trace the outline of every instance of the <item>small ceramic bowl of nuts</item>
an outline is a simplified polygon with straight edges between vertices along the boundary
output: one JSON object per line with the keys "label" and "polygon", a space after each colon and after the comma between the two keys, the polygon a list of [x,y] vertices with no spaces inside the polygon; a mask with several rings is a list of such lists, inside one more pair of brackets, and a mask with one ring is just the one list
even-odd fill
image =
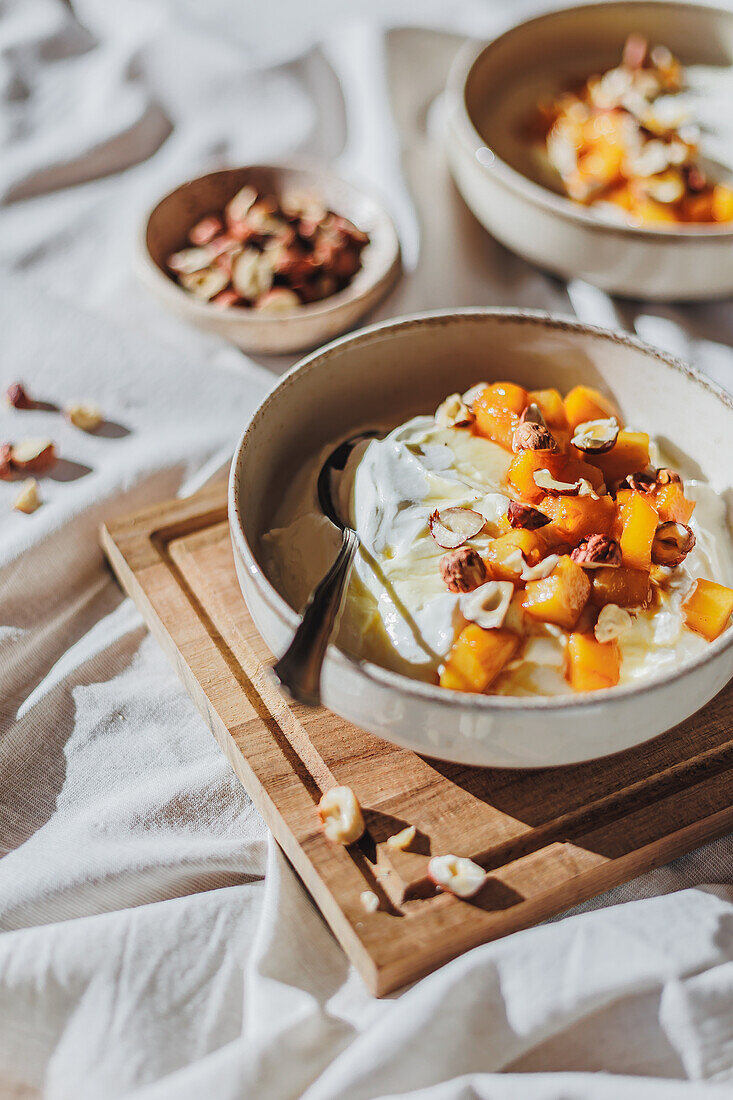
{"label": "small ceramic bowl of nuts", "polygon": [[179,186],[159,202],[145,220],[139,252],[139,273],[144,282],[162,303],[184,319],[251,352],[282,353],[316,346],[351,327],[385,295],[400,273],[400,244],[391,218],[376,199],[323,169],[284,165],[240,167],[211,173]]}

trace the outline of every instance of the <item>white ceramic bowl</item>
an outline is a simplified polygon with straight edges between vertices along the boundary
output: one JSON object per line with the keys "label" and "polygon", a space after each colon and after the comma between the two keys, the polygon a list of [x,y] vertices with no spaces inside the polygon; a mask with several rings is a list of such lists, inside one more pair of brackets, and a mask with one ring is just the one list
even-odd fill
{"label": "white ceramic bowl", "polygon": [[[371,326],[306,357],[283,378],[255,414],[236,451],[230,477],[229,516],[237,573],[249,609],[268,646],[280,656],[291,638],[299,618],[263,573],[260,539],[269,526],[274,507],[293,472],[324,446],[371,424],[400,423],[412,415],[433,411],[446,394],[484,379],[511,379],[529,388],[556,386],[564,391],[581,382],[599,387],[615,399],[623,416],[673,444],[681,442],[693,469],[717,488],[725,488],[733,462],[733,401],[696,371],[633,338],[540,313],[477,309],[426,314]],[[426,755],[477,765],[514,767],[560,765],[598,757],[641,743],[680,722],[707,702],[733,675],[733,629],[708,646],[703,657],[680,668],[674,677],[572,697],[534,699],[467,695],[413,680],[356,658],[331,645],[323,670],[323,695],[326,706],[364,728]]]}
{"label": "white ceramic bowl", "polygon": [[[386,294],[400,274],[400,248],[397,233],[389,214],[374,197],[322,168],[294,164],[235,168],[214,172],[183,184],[159,201],[144,221],[138,248],[137,267],[140,278],[161,303],[188,322],[228,339],[247,352],[282,353],[311,348],[349,329]],[[362,254],[362,267],[345,289],[323,300],[274,316],[244,307],[220,309],[189,294],[171,278],[164,263],[170,254],[187,245],[187,232],[203,215],[221,211],[230,198],[247,183],[265,193],[278,194],[289,191],[311,192],[336,212],[345,216],[370,235],[370,242]]]}
{"label": "white ceramic bowl", "polygon": [[666,45],[685,64],[733,66],[733,12],[690,4],[659,2],[614,2],[569,8],[549,13],[516,26],[487,45],[469,44],[458,56],[449,79],[446,141],[450,167],[465,201],[483,226],[506,246],[538,266],[567,278],[580,277],[612,293],[652,300],[691,300],[727,296],[733,293],[733,228],[722,225],[688,225],[671,229],[651,229],[617,225],[560,193],[559,181],[543,173],[520,132],[540,96],[618,64],[625,39],[630,32],[640,32],[653,43]]}

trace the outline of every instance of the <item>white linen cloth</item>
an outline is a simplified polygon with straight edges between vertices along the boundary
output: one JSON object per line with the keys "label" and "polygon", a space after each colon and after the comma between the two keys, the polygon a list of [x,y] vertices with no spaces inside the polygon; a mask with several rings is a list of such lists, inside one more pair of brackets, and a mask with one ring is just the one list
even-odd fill
{"label": "white linen cloth", "polygon": [[105,568],[95,537],[98,521],[200,485],[225,464],[249,413],[290,359],[255,361],[165,315],[138,288],[132,274],[134,240],[142,210],[173,184],[214,167],[307,152],[371,183],[387,197],[403,238],[407,275],[376,316],[441,306],[501,303],[555,309],[626,328],[692,359],[725,385],[733,376],[733,317],[728,303],[681,308],[615,303],[590,287],[553,280],[533,270],[483,233],[456,197],[439,151],[440,90],[463,34],[487,35],[529,10],[529,4],[373,0],[368,4],[170,0],[6,0],[0,7],[0,257],[0,384],[22,379],[36,397],[62,405],[75,398],[96,400],[114,426],[102,437],[83,435],[52,412],[1,412],[0,440],[39,435],[56,439],[65,462],[43,485],[44,507],[30,518],[10,511],[15,486],[0,486],[0,1097],[161,1100],[409,1097],[413,1100],[606,1100],[730,1096],[733,1079],[733,855],[727,838],[640,878],[564,918],[474,950],[401,994],[372,1000],[267,832],[161,652]]}

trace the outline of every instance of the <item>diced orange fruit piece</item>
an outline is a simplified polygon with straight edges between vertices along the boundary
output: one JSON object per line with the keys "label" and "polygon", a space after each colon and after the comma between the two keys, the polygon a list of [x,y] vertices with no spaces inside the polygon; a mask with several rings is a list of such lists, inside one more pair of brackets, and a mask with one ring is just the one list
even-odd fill
{"label": "diced orange fruit piece", "polygon": [[530,582],[526,585],[523,606],[526,613],[535,620],[552,623],[569,630],[574,627],[590,595],[590,582],[582,568],[566,555],[560,558],[556,567],[548,577]]}
{"label": "diced orange fruit piece", "polygon": [[715,221],[721,222],[725,222],[733,220],[733,189],[723,184],[716,184],[713,190],[712,197],[712,216]]}
{"label": "diced orange fruit piece", "polygon": [[645,433],[623,430],[619,432],[615,446],[605,454],[593,456],[593,461],[603,472],[607,486],[624,478],[629,474],[645,470],[649,462],[649,435]]}
{"label": "diced orange fruit piece", "polygon": [[603,643],[598,642],[593,634],[571,633],[568,640],[567,651],[567,678],[575,691],[590,691],[608,688],[618,685],[620,676],[620,652],[618,644],[614,641]]}
{"label": "diced orange fruit piece", "polygon": [[573,483],[583,478],[597,491],[604,484],[604,474],[595,466],[579,459],[544,451],[525,450],[515,455],[508,468],[507,480],[525,502],[535,504],[545,496],[545,490],[540,488],[534,480],[534,474],[541,469],[547,469],[556,480]]}
{"label": "diced orange fruit piece", "polygon": [[476,430],[482,435],[511,451],[512,437],[522,412],[528,403],[527,391],[522,387],[506,382],[489,385],[473,402]]}
{"label": "diced orange fruit piece", "polygon": [[513,529],[491,541],[486,552],[485,559],[493,579],[517,581],[524,566],[520,563],[506,560],[516,556],[518,549],[530,565],[536,564],[546,553],[548,544],[543,528],[537,530]]}
{"label": "diced orange fruit piece", "polygon": [[537,505],[538,509],[551,518],[553,526],[561,537],[574,545],[589,534],[610,534],[616,518],[616,505],[610,496],[595,498],[588,496],[546,496]]}
{"label": "diced orange fruit piece", "polygon": [[525,450],[515,455],[508,468],[507,479],[509,483],[516,491],[522,500],[530,504],[535,504],[544,497],[545,491],[538,486],[534,480],[534,473],[542,469],[548,469],[554,478],[560,479],[563,466],[566,461],[565,456],[544,451]]}
{"label": "diced orange fruit piece", "polygon": [[604,419],[615,416],[619,424],[622,425],[618,412],[612,401],[595,389],[587,386],[579,385],[570,390],[564,400],[564,405],[569,427],[573,430],[580,424],[591,420]]}
{"label": "diced orange fruit piece", "polygon": [[626,567],[648,571],[651,567],[651,550],[654,537],[659,522],[658,515],[650,496],[637,492],[632,492],[622,511],[622,527],[620,542],[623,563]]}
{"label": "diced orange fruit piece", "polygon": [[692,516],[696,502],[688,500],[684,494],[682,484],[674,482],[659,487],[656,493],[655,500],[660,522],[675,521],[687,524]]}
{"label": "diced orange fruit piece", "polygon": [[733,610],[733,589],[706,579],[697,579],[682,605],[686,625],[692,630],[700,634],[711,642],[719,637],[727,625]]}
{"label": "diced orange fruit piece", "polygon": [[519,636],[504,630],[485,630],[471,622],[459,634],[440,674],[440,686],[466,692],[484,692],[515,652],[519,644]]}
{"label": "diced orange fruit piece", "polygon": [[603,567],[592,571],[592,602],[597,606],[613,603],[623,607],[641,607],[647,605],[651,598],[650,576],[649,571],[623,567]]}

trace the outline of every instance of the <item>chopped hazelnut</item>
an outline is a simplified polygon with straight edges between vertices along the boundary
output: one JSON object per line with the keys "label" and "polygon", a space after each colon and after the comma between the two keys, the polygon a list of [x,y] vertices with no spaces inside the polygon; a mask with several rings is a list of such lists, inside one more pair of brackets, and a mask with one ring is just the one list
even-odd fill
{"label": "chopped hazelnut", "polygon": [[318,813],[321,819],[326,837],[334,843],[347,846],[357,841],[363,834],[365,825],[359,803],[352,789],[345,785],[331,788],[322,795],[318,807]]}
{"label": "chopped hazelnut", "polygon": [[444,555],[440,560],[439,567],[442,579],[450,591],[464,593],[473,591],[485,582],[487,575],[486,567],[483,560],[475,550],[469,547],[463,546]]}
{"label": "chopped hazelnut", "polygon": [[38,489],[38,483],[33,477],[22,483],[20,490],[13,503],[13,508],[24,513],[29,514],[33,512],[40,506],[41,502]]}
{"label": "chopped hazelnut", "polygon": [[56,459],[55,445],[50,441],[46,440],[29,439],[13,446],[11,450],[11,463],[14,468],[22,471],[35,472],[42,472],[51,467]]}
{"label": "chopped hazelnut", "polygon": [[576,428],[572,438],[572,445],[586,454],[602,454],[607,452],[615,446],[619,432],[619,425],[614,417],[606,419],[600,419],[579,424]]}
{"label": "chopped hazelnut", "polygon": [[516,452],[524,450],[531,450],[555,452],[558,450],[556,441],[547,427],[530,421],[525,421],[519,423],[514,431],[512,439],[512,450]]}
{"label": "chopped hazelnut", "polygon": [[675,521],[668,521],[659,525],[654,536],[651,553],[652,561],[656,564],[668,567],[674,567],[680,564],[695,545],[696,539],[694,534],[690,527],[683,523]]}
{"label": "chopped hazelnut", "polygon": [[377,894],[370,890],[365,890],[360,895],[360,901],[364,910],[368,913],[372,913],[377,911],[379,907],[379,899]]}
{"label": "chopped hazelnut", "polygon": [[597,641],[601,643],[606,643],[616,640],[628,632],[632,625],[633,621],[629,612],[612,602],[603,606],[600,611],[594,629],[594,634]]}
{"label": "chopped hazelnut", "polygon": [[436,886],[463,899],[471,898],[482,888],[487,879],[487,875],[483,868],[469,858],[449,854],[442,856],[433,856],[428,863],[428,876]]}
{"label": "chopped hazelnut", "polygon": [[413,842],[417,831],[415,826],[411,825],[406,827],[399,832],[390,836],[386,841],[387,847],[392,850],[407,850]]}
{"label": "chopped hazelnut", "polygon": [[22,383],[17,382],[10,385],[6,392],[6,396],[8,404],[13,407],[20,410],[25,410],[32,409],[35,405],[34,401],[30,398]]}
{"label": "chopped hazelnut", "polygon": [[515,501],[511,501],[508,506],[507,515],[508,521],[511,527],[532,530],[538,529],[549,524],[551,520],[546,515],[537,509],[523,503]]}
{"label": "chopped hazelnut", "polygon": [[67,416],[70,422],[75,426],[86,432],[93,432],[102,424],[104,417],[101,411],[96,405],[86,402],[76,402],[68,407],[66,411]]}
{"label": "chopped hazelnut", "polygon": [[12,468],[12,445],[8,443],[0,444],[0,480],[11,480],[13,471]]}
{"label": "chopped hazelnut", "polygon": [[672,483],[681,483],[681,477],[677,472],[668,468],[659,468],[656,472],[656,483],[659,485],[666,485]]}
{"label": "chopped hazelnut", "polygon": [[614,539],[602,534],[593,534],[580,542],[570,555],[571,559],[585,568],[620,567],[621,563],[621,551],[619,545]]}

